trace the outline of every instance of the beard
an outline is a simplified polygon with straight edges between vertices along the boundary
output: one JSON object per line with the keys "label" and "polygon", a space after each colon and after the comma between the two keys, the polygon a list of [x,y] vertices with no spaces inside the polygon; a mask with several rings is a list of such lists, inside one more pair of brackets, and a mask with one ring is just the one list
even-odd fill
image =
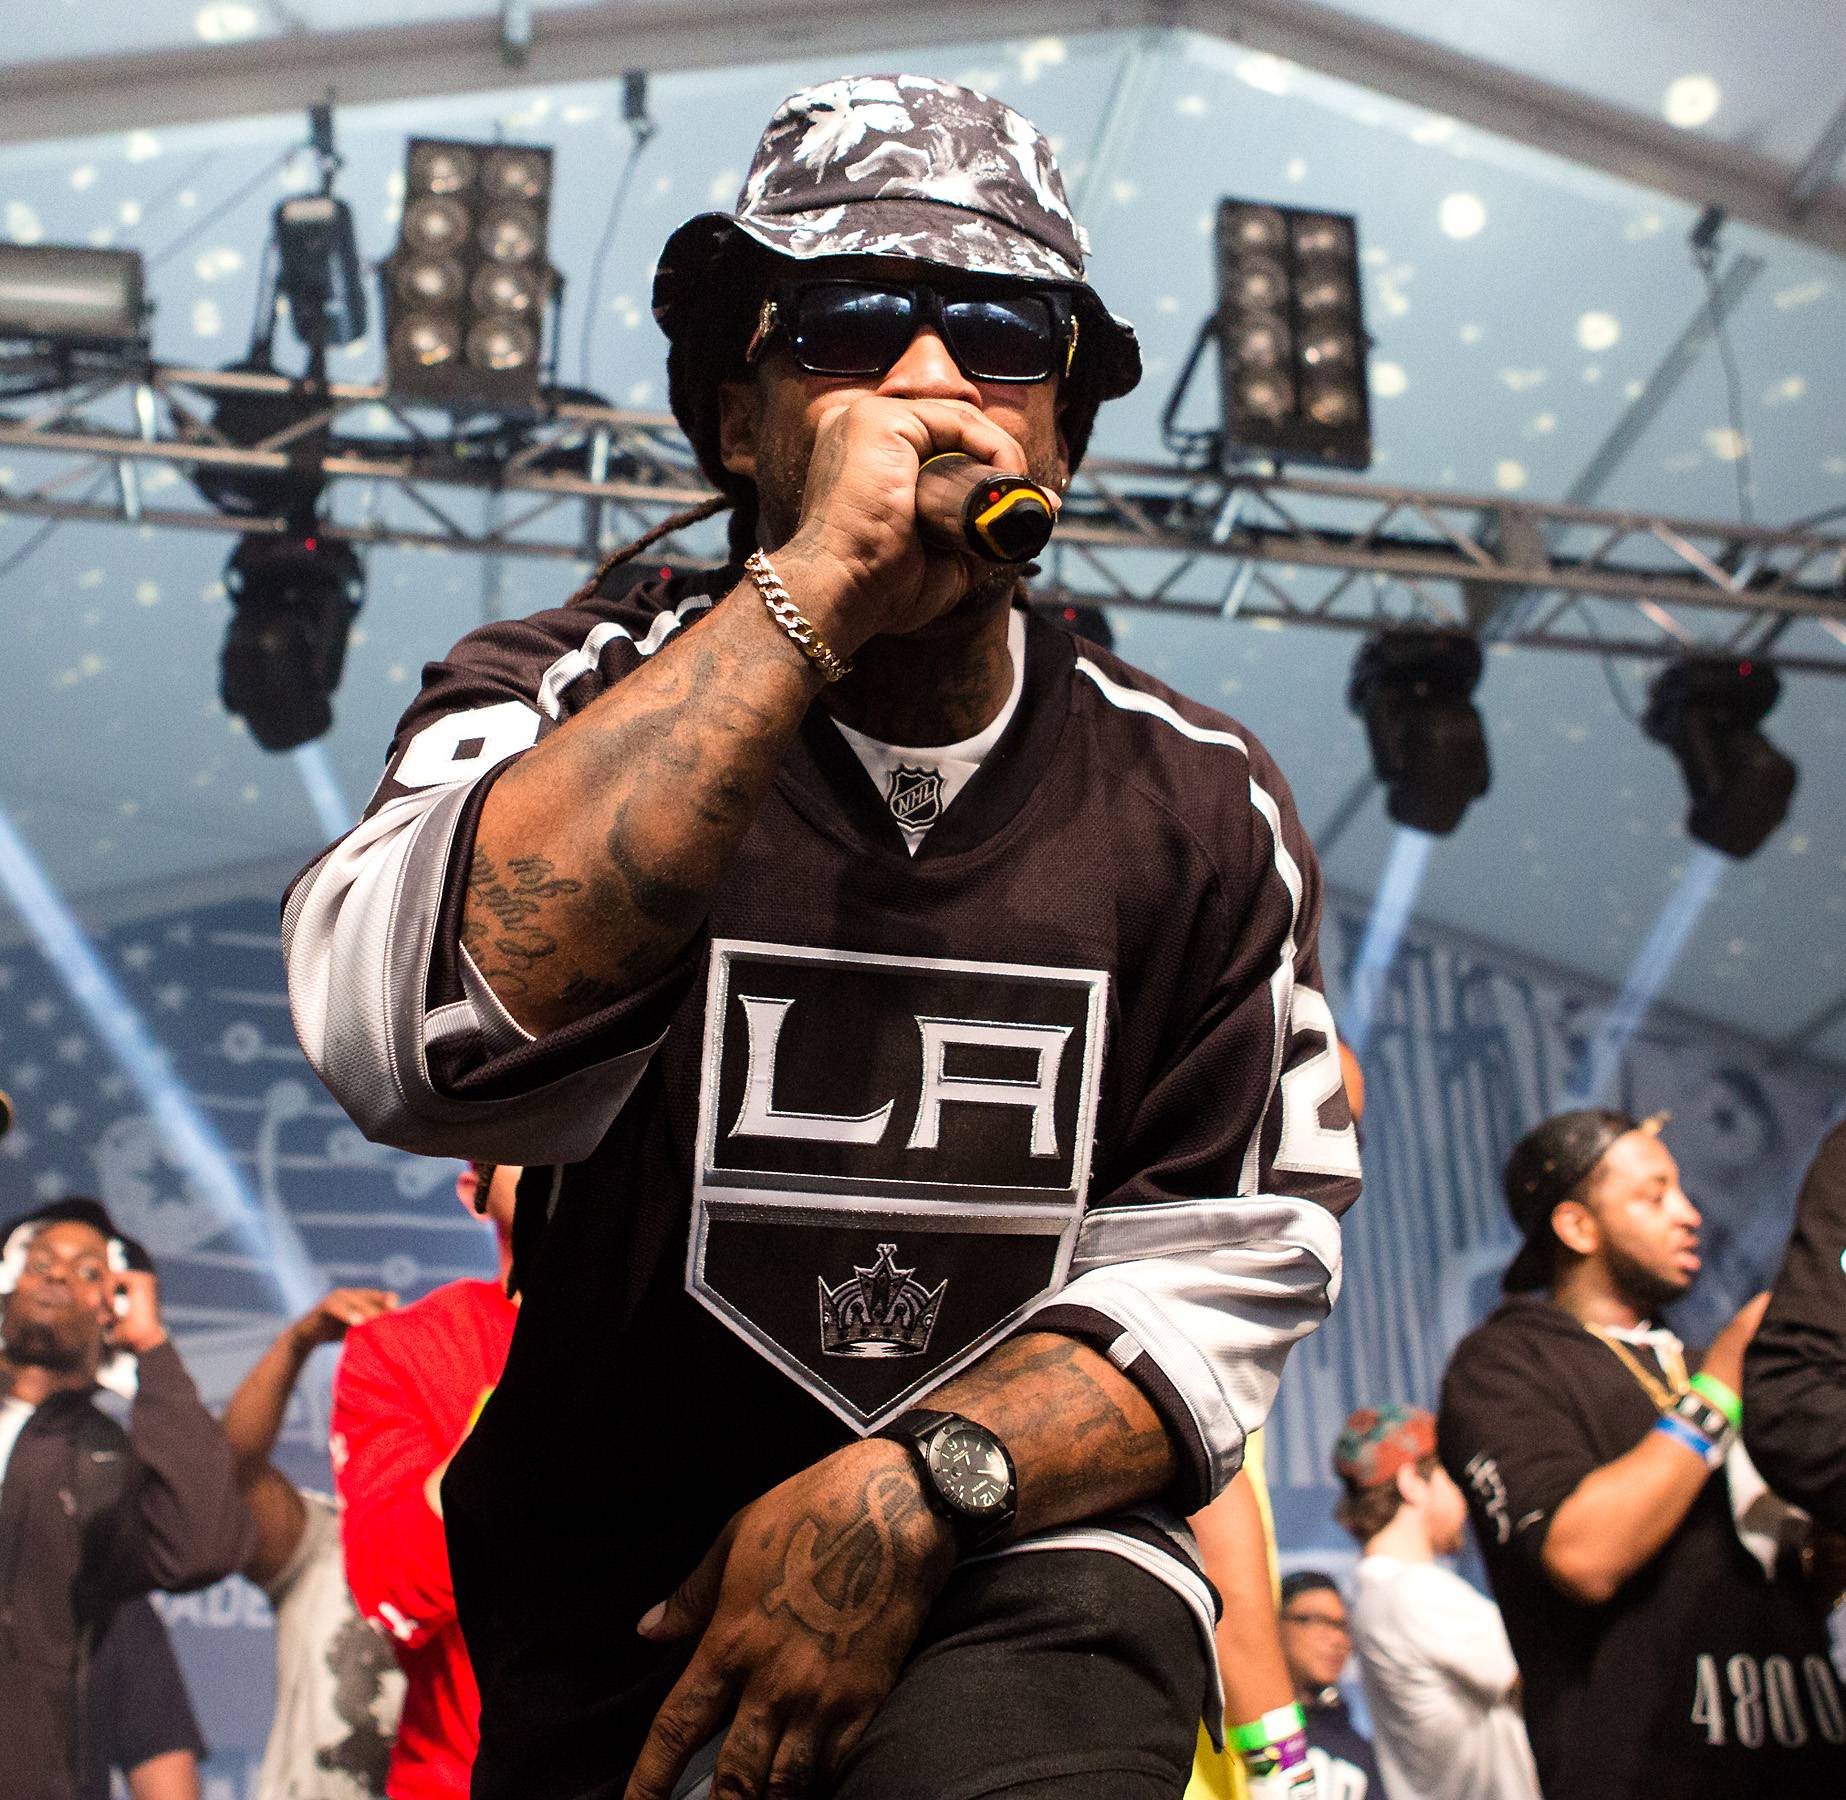
{"label": "beard", "polygon": [[1618,1291],[1644,1315],[1650,1315],[1684,1297],[1692,1285],[1692,1279],[1654,1266],[1640,1260],[1614,1244],[1605,1242],[1604,1251],[1609,1274]]}
{"label": "beard", "polygon": [[4,1350],[7,1360],[16,1366],[42,1368],[57,1374],[67,1374],[81,1371],[91,1348],[87,1343],[77,1342],[50,1324],[37,1321],[20,1321],[7,1324],[4,1334]]}

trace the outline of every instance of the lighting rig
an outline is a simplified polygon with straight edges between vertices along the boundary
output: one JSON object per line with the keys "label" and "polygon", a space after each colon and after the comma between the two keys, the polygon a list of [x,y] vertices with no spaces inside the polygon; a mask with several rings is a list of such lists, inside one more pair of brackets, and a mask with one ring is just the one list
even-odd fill
{"label": "lighting rig", "polygon": [[1359,653],[1349,687],[1349,704],[1364,720],[1376,774],[1386,790],[1388,814],[1395,822],[1431,835],[1444,835],[1455,830],[1470,803],[1487,792],[1491,776],[1483,722],[1471,698],[1484,666],[1479,642],[1466,631],[1398,627],[1368,639]]}
{"label": "lighting rig", "polygon": [[[1202,456],[1225,467],[1256,457],[1362,470],[1372,461],[1366,363],[1369,341],[1363,323],[1357,224],[1354,216],[1227,198],[1219,204],[1214,236],[1218,305],[1201,327],[1162,416],[1167,445],[1189,459]],[[1219,372],[1219,424],[1204,430],[1178,428],[1177,415],[1207,344],[1216,344]]]}
{"label": "lighting rig", "polygon": [[552,310],[552,349],[561,284],[546,258],[553,169],[551,150],[531,145],[481,144],[420,137],[407,145],[405,199],[397,246],[384,268],[387,333],[387,388],[394,397],[440,405],[455,411],[533,412],[550,369],[543,357],[546,311]]}
{"label": "lighting rig", "polygon": [[1780,696],[1780,680],[1774,668],[1749,659],[1699,657],[1668,665],[1653,682],[1642,724],[1647,736],[1669,748],[1682,769],[1690,801],[1685,827],[1691,837],[1739,861],[1754,854],[1785,818],[1797,781],[1796,766],[1761,733],[1760,726]]}

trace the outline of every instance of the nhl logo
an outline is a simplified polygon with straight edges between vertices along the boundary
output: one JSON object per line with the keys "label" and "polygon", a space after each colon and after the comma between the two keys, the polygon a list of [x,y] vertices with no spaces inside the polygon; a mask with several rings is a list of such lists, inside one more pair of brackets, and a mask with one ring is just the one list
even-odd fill
{"label": "nhl logo", "polygon": [[900,765],[889,776],[887,799],[894,818],[900,827],[913,830],[927,830],[940,818],[943,810],[943,780],[939,770]]}
{"label": "nhl logo", "polygon": [[871,1268],[854,1266],[854,1279],[830,1288],[823,1277],[818,1279],[822,1354],[837,1356],[872,1357],[915,1356],[925,1354],[947,1284],[946,1279],[931,1291],[914,1279],[915,1270],[895,1267],[896,1243],[879,1243],[877,1260]]}

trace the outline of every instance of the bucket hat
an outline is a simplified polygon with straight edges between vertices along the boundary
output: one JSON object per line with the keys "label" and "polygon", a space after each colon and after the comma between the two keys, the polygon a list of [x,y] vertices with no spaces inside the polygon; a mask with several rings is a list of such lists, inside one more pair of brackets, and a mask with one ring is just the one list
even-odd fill
{"label": "bucket hat", "polygon": [[1126,394],[1141,378],[1141,352],[1132,326],[1109,312],[1086,279],[1087,239],[1071,211],[1050,145],[1038,128],[1011,107],[971,89],[914,74],[850,76],[800,90],[781,103],[762,136],[734,209],[697,215],[671,234],[653,280],[653,311],[670,344],[670,404],[708,473],[724,485],[717,451],[715,387],[723,357],[709,349],[736,315],[740,246],[798,262],[853,256],[896,258],[964,274],[1053,286],[1070,294],[1079,328],[1078,363],[1094,403]]}

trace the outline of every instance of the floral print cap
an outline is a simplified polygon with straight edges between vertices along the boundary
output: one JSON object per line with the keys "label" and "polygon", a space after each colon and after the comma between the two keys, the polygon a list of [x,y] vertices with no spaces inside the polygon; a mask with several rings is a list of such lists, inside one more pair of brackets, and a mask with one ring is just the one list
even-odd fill
{"label": "floral print cap", "polygon": [[1134,328],[1108,313],[1083,279],[1088,240],[1072,213],[1049,145],[1035,126],[1009,106],[970,89],[917,75],[844,77],[796,92],[781,104],[761,139],[733,213],[700,214],[675,231],[662,253],[653,288],[654,314],[669,338],[677,341],[703,312],[699,300],[725,244],[739,231],[772,252],[799,261],[850,256],[901,258],[961,272],[1057,285],[1086,299],[1080,321],[1097,355],[1103,398],[1129,392],[1142,372]]}

